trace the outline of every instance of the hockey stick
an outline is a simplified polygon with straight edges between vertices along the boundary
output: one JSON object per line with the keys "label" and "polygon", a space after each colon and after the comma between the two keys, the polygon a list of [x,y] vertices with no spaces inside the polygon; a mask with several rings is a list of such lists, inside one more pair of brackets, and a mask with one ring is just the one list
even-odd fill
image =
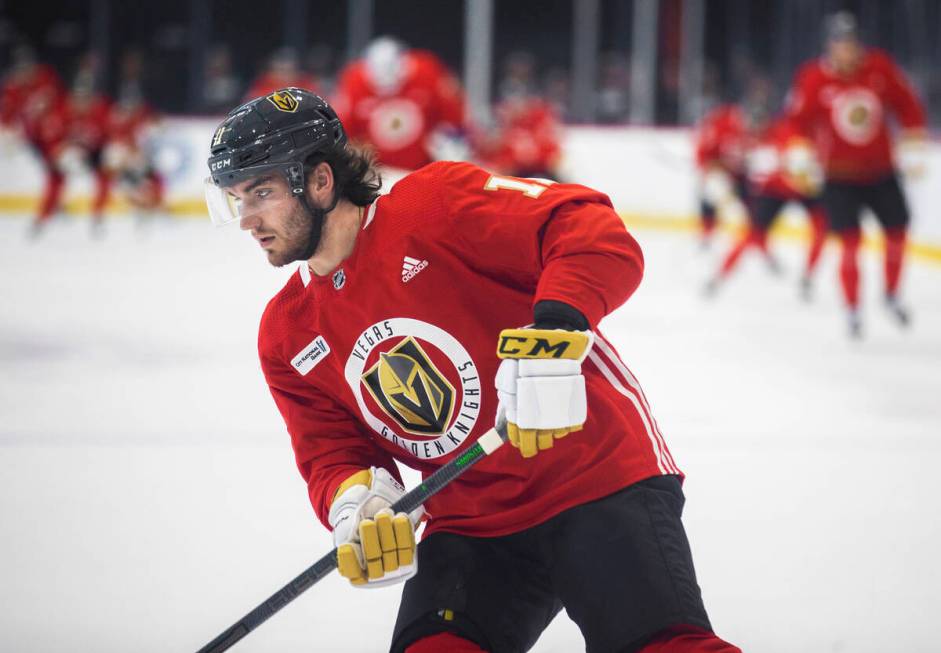
{"label": "hockey stick", "polygon": [[[196,653],[219,653],[226,651],[269,618],[327,575],[337,567],[337,549],[334,548],[200,650]],[[502,420],[496,427],[483,434],[469,449],[443,466],[417,486],[403,496],[391,506],[392,513],[410,513],[478,462],[501,447],[507,439],[506,424]]]}

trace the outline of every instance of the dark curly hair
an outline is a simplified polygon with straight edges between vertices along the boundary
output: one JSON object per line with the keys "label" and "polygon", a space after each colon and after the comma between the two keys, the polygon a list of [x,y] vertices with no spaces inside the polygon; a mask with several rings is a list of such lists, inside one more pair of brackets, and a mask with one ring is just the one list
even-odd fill
{"label": "dark curly hair", "polygon": [[305,174],[322,162],[326,162],[332,169],[339,198],[345,199],[358,206],[366,206],[378,197],[381,186],[381,177],[376,167],[376,160],[372,150],[355,148],[347,144],[326,153],[314,153],[305,160]]}

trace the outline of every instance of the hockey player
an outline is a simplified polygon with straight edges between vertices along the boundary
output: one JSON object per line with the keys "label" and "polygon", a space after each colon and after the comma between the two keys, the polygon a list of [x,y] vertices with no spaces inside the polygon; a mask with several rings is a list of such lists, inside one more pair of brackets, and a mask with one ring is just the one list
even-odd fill
{"label": "hockey player", "polygon": [[[334,533],[340,572],[358,589],[406,581],[391,648],[398,653],[527,651],[563,606],[581,628],[590,651],[739,652],[714,635],[702,603],[682,522],[681,476],[636,379],[597,328],[599,320],[629,297],[642,277],[643,255],[604,195],[585,187],[496,176],[468,163],[436,162],[406,177],[382,198],[371,159],[348,146],[343,125],[323,99],[299,89],[285,89],[236,108],[216,130],[211,146],[206,200],[215,223],[237,222],[256,239],[272,265],[302,264],[263,312],[258,341],[262,370],[291,436],[298,465],[317,516]],[[501,415],[507,420],[512,449],[474,465],[413,514],[392,514],[388,507],[404,493],[395,461],[428,474],[471,445]],[[423,518],[428,521],[417,552],[413,530]]]}
{"label": "hockey player", "polygon": [[38,235],[47,222],[59,208],[65,179],[55,160],[55,152],[65,136],[66,128],[66,119],[64,107],[64,87],[58,75],[52,67],[38,62],[32,49],[26,45],[21,45],[14,49],[13,57],[14,63],[0,90],[0,130],[23,138],[37,155],[45,174],[44,190],[31,230],[32,235]]}
{"label": "hockey player", "polygon": [[130,204],[140,225],[163,207],[164,182],[149,154],[146,142],[157,121],[157,117],[151,107],[134,91],[128,91],[113,105],[108,128],[108,141],[104,157],[109,173],[117,180],[119,189]]}
{"label": "hockey player", "polygon": [[475,141],[475,151],[488,167],[503,174],[520,177],[531,177],[558,180],[561,151],[559,143],[559,121],[552,106],[546,101],[534,95],[510,96],[498,104],[495,111],[497,122],[494,132],[483,133]]}
{"label": "hockey player", "polygon": [[315,77],[304,72],[299,65],[297,53],[291,47],[285,47],[277,50],[271,55],[268,65],[264,71],[253,81],[245,95],[245,101],[268,95],[281,88],[292,86],[302,88],[312,92],[319,92],[319,82]]}
{"label": "hockey player", "polygon": [[809,301],[812,291],[812,278],[825,242],[827,227],[826,217],[818,198],[822,180],[822,175],[811,144],[799,134],[787,119],[779,118],[775,120],[754,122],[755,127],[746,156],[747,192],[749,199],[749,224],[725,257],[718,272],[706,285],[707,294],[714,293],[733,271],[743,253],[751,246],[759,249],[776,272],[779,268],[767,245],[768,234],[780,212],[788,203],[795,202],[803,206],[809,218],[811,237],[800,287],[802,297]]}
{"label": "hockey player", "polygon": [[861,335],[857,254],[861,239],[860,212],[865,207],[871,208],[883,229],[885,238],[885,304],[894,318],[902,327],[909,323],[909,313],[899,300],[899,284],[904,255],[909,213],[895,167],[888,124],[888,114],[894,114],[902,126],[901,147],[917,148],[925,137],[925,117],[923,108],[905,77],[886,52],[864,47],[859,40],[855,18],[847,12],[840,12],[828,18],[826,52],[821,59],[807,63],[798,72],[791,93],[789,113],[806,135],[815,141],[824,164],[825,184],[822,198],[832,230],[838,234],[842,242],[841,283],[848,310],[849,333],[855,338]]}
{"label": "hockey player", "polygon": [[382,165],[409,171],[418,169],[434,160],[466,158],[467,150],[464,128],[463,94],[455,78],[435,55],[427,51],[405,48],[400,42],[382,36],[369,45],[362,59],[352,62],[340,74],[334,103],[352,141],[371,145]]}
{"label": "hockey player", "polygon": [[704,117],[697,129],[694,143],[696,163],[700,173],[700,230],[703,247],[709,247],[718,219],[718,215],[732,205],[744,210],[746,202],[744,156],[747,145],[746,141],[749,124],[749,114],[744,107],[736,104],[726,104],[716,108]]}
{"label": "hockey player", "polygon": [[94,176],[95,188],[91,203],[92,233],[98,235],[102,233],[105,207],[110,197],[112,178],[104,161],[103,154],[108,136],[111,107],[110,98],[94,91],[92,80],[79,77],[66,102],[66,135],[57,152],[57,163],[62,172],[71,173],[87,169]]}

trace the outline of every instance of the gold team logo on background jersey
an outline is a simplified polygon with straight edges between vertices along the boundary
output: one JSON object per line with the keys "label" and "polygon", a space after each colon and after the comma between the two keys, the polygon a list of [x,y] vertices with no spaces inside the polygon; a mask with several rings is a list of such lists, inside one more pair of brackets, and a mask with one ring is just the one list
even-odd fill
{"label": "gold team logo on background jersey", "polygon": [[267,98],[275,107],[284,112],[295,112],[299,105],[298,101],[288,92],[275,92],[270,95]]}
{"label": "gold team logo on background jersey", "polygon": [[363,381],[376,402],[408,433],[440,435],[445,431],[452,417],[454,402],[454,388],[434,365],[426,353],[412,337],[407,337],[392,349],[380,354],[379,361],[363,375]]}

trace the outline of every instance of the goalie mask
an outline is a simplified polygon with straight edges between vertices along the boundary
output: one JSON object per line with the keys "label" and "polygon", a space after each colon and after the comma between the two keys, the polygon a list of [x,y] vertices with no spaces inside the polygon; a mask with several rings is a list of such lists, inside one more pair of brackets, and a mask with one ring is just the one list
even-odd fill
{"label": "goalie mask", "polygon": [[[221,225],[251,216],[253,212],[267,210],[279,202],[300,201],[313,218],[313,246],[318,239],[323,216],[333,208],[315,209],[309,205],[305,193],[306,172],[304,163],[310,155],[329,152],[346,145],[346,135],[334,110],[320,96],[292,86],[255,99],[233,110],[214,132],[208,162],[210,173],[204,183],[207,204],[212,222]],[[258,186],[266,186],[265,181],[284,179],[285,183],[267,184],[266,188],[254,189],[237,197],[226,190],[250,179],[258,180]]]}

